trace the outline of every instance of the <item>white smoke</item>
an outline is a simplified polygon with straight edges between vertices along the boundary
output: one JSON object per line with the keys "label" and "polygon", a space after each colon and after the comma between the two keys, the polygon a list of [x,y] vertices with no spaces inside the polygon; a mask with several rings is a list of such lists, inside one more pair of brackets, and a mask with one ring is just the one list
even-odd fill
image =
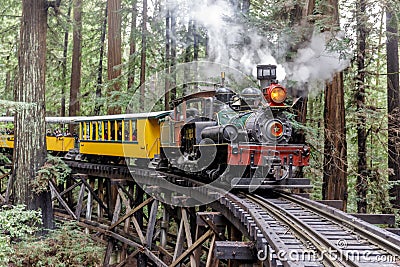
{"label": "white smoke", "polygon": [[334,74],[343,70],[350,64],[350,60],[346,59],[342,59],[339,52],[329,51],[327,47],[327,43],[330,37],[327,34],[314,32],[310,42],[306,47],[298,50],[296,56],[292,62],[288,62],[284,64],[287,75],[287,79],[303,84],[312,81],[327,81],[331,80]]}
{"label": "white smoke", "polygon": [[[193,20],[206,29],[209,39],[208,47],[209,59],[214,62],[224,64],[242,71],[243,73],[256,75],[256,65],[261,64],[273,64],[277,65],[277,79],[283,81],[284,79],[296,82],[300,86],[307,83],[330,80],[336,72],[343,70],[349,64],[349,60],[340,60],[340,54],[327,50],[327,45],[328,39],[326,35],[321,33],[314,33],[310,41],[298,46],[303,48],[298,50],[296,56],[289,62],[278,62],[273,55],[275,54],[284,55],[289,46],[284,42],[280,42],[280,51],[273,51],[267,37],[259,33],[258,29],[237,23],[238,13],[227,0],[216,0],[211,3],[207,0],[188,1],[186,0],[175,0],[175,3],[169,3],[170,7],[182,10],[182,6],[185,6],[184,10],[187,10],[189,18]],[[291,36],[286,36],[287,40],[291,40]]]}
{"label": "white smoke", "polygon": [[190,9],[189,17],[196,21],[206,29],[209,37],[209,41],[208,45],[209,51],[209,59],[215,62],[227,65],[230,67],[239,69],[244,73],[256,75],[256,64],[273,64],[278,65],[278,79],[283,79],[285,75],[283,67],[279,65],[272,55],[272,51],[267,47],[268,43],[265,36],[259,35],[255,29],[250,29],[237,22],[238,13],[227,0],[220,0],[214,1],[209,5],[207,0],[201,0],[190,3],[189,11]]}

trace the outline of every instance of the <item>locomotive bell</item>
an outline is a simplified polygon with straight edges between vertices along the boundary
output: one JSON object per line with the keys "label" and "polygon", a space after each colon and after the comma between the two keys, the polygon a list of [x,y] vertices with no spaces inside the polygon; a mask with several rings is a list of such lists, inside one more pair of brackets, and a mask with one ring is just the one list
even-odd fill
{"label": "locomotive bell", "polygon": [[277,66],[276,65],[272,65],[268,64],[270,65],[257,65],[257,78],[260,82],[260,85],[262,89],[266,88],[267,87],[273,82],[277,83],[276,82],[276,70]]}

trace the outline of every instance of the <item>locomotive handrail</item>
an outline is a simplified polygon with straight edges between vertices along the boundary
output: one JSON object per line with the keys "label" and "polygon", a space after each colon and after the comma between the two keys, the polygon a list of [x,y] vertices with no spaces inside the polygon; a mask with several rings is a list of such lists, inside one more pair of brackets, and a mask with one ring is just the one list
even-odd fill
{"label": "locomotive handrail", "polygon": [[209,91],[203,91],[195,93],[185,96],[182,97],[178,99],[174,100],[171,102],[173,107],[175,107],[184,102],[192,99],[199,98],[211,97],[215,96],[216,91],[215,90],[211,90]]}

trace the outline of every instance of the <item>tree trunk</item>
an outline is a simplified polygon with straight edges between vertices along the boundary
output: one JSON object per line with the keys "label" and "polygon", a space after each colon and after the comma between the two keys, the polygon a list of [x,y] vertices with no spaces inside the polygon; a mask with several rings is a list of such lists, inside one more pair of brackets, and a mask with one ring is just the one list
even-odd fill
{"label": "tree trunk", "polygon": [[132,16],[131,28],[130,39],[129,65],[128,76],[128,92],[134,86],[135,74],[135,60],[134,55],[136,52],[136,33],[137,21],[136,23],[137,17],[137,0],[132,0],[132,8],[131,12]]}
{"label": "tree trunk", "polygon": [[[108,87],[108,95],[110,102],[108,103],[116,103],[119,98],[111,97],[111,93],[114,91],[120,91],[120,83],[116,79],[120,77],[121,73],[121,64],[122,60],[121,49],[121,9],[121,0],[107,0],[108,8],[107,6],[108,12],[108,80],[112,82],[113,86]],[[108,114],[121,114],[121,107],[117,105],[108,108]]]}
{"label": "tree trunk", "polygon": [[[192,58],[191,47],[192,49],[192,42],[191,40],[193,36],[193,21],[190,19],[189,18],[188,25],[188,30],[186,33],[186,42],[185,40],[186,45],[184,57],[184,62],[187,63],[191,62]],[[184,73],[184,80],[187,82],[189,82],[190,72],[191,71],[189,67],[186,65],[185,64]],[[188,84],[184,82],[182,90],[182,95],[186,95],[188,86]]]}
{"label": "tree trunk", "polygon": [[[399,43],[398,32],[398,19],[393,10],[387,10],[386,14],[387,40],[387,69],[388,77],[387,81],[388,125],[388,168],[390,169],[389,180],[392,181],[400,181],[400,153],[399,149],[400,139],[400,132],[399,128],[400,122],[400,113],[399,80],[399,60],[398,47]],[[395,185],[391,190],[391,195],[394,199],[392,202],[395,208],[400,209],[400,185]]]}
{"label": "tree trunk", "polygon": [[108,10],[107,5],[105,8],[103,24],[102,25],[102,31],[100,39],[100,43],[99,60],[97,75],[96,98],[96,102],[95,109],[94,111],[95,115],[100,115],[100,111],[102,104],[101,106],[100,100],[102,96],[103,77],[103,69],[104,49],[105,40],[107,29],[107,20]]}
{"label": "tree trunk", "polygon": [[357,37],[358,41],[357,70],[358,74],[356,83],[357,83],[356,101],[357,105],[357,116],[358,118],[357,123],[358,157],[358,165],[356,190],[357,194],[357,207],[358,213],[367,213],[367,198],[368,179],[366,142],[367,142],[366,120],[365,109],[365,75],[366,77],[365,68],[366,46],[366,34],[365,24],[366,14],[365,16],[366,5],[365,0],[359,0],[359,9],[357,13]]}
{"label": "tree trunk", "polygon": [[170,87],[170,55],[171,51],[170,44],[171,40],[170,25],[170,8],[171,7],[167,6],[165,24],[166,28],[165,37],[166,37],[165,42],[165,89],[164,102],[165,110],[169,110],[170,108],[169,102],[170,100],[170,91],[169,93]]}
{"label": "tree trunk", "polygon": [[[347,153],[346,140],[345,117],[343,73],[341,72],[334,75],[332,82],[327,82],[325,89],[324,125],[324,169],[322,191],[323,199],[330,200],[343,200],[343,210],[346,210],[348,194],[347,191]],[[323,13],[330,16],[326,24],[326,29],[332,31],[339,26],[339,21],[338,0],[328,0],[323,7]]]}
{"label": "tree trunk", "polygon": [[45,85],[46,63],[47,7],[47,1],[43,0],[23,0],[18,61],[19,65],[19,76],[18,85],[15,91],[15,101],[21,105],[15,114],[15,137],[13,161],[14,198],[15,204],[24,204],[29,209],[33,210],[42,209],[42,215],[43,227],[48,229],[53,227],[53,212],[51,202],[50,190],[38,195],[34,193],[31,187],[31,183],[40,167],[44,164],[47,152],[46,148],[45,131]]}
{"label": "tree trunk", "polygon": [[199,45],[200,35],[198,31],[198,28],[197,23],[194,19],[193,24],[193,59],[194,61],[198,61],[199,57]]}
{"label": "tree trunk", "polygon": [[[82,38],[82,0],[74,0],[73,14],[74,18],[73,43],[72,67],[71,74],[70,97],[69,110],[69,116],[75,116],[79,115],[80,109],[79,96],[80,92],[81,78],[81,54],[82,46],[81,42]],[[72,133],[74,129],[70,129]]]}
{"label": "tree trunk", "polygon": [[[308,22],[308,17],[313,14],[315,6],[315,0],[309,0],[303,5],[296,5],[292,12],[290,24],[291,27],[304,28],[308,28],[311,26],[309,20]],[[307,117],[308,89],[309,88],[305,87],[300,90],[293,91],[292,94],[295,97],[300,98],[297,102],[294,108],[295,116],[296,121],[305,126]],[[306,139],[304,130],[300,129],[297,129],[293,132],[292,139],[294,143],[305,143]],[[293,53],[299,48],[297,47],[292,47],[291,49]],[[303,36],[301,37],[309,39],[312,36]],[[304,34],[311,34],[308,30]],[[303,175],[302,168],[299,175]]]}
{"label": "tree trunk", "polygon": [[[61,97],[61,107],[60,116],[63,117],[66,115],[66,104],[65,102],[66,98],[65,94],[65,90],[67,87],[67,64],[68,48],[69,36],[69,32],[68,28],[67,28],[64,35],[64,41],[62,65],[62,78],[64,86],[62,86]],[[70,19],[72,6],[72,1],[70,1],[68,5],[68,9],[67,18]]]}
{"label": "tree trunk", "polygon": [[146,72],[146,47],[147,43],[146,39],[147,35],[147,26],[146,28],[147,20],[147,0],[143,0],[142,21],[142,39],[141,56],[141,60],[140,81],[140,102],[139,100],[141,112],[142,111],[144,111],[145,95],[145,84]]}
{"label": "tree trunk", "polygon": [[343,209],[346,210],[347,200],[347,155],[345,125],[344,100],[343,79],[343,73],[341,72],[334,76],[333,81],[326,85],[325,92],[324,125],[325,129],[324,136],[324,169],[322,191],[323,199],[328,200],[343,200]]}
{"label": "tree trunk", "polygon": [[177,91],[176,84],[176,74],[177,48],[176,37],[177,39],[176,26],[176,14],[173,9],[172,11],[171,9],[171,36],[172,34],[171,41],[171,86],[170,95],[171,101],[175,100],[176,98]]}

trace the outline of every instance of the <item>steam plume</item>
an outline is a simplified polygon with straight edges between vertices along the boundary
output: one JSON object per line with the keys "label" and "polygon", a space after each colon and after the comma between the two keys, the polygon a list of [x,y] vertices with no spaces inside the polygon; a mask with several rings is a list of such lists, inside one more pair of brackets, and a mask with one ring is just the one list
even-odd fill
{"label": "steam plume", "polygon": [[[228,0],[217,0],[210,3],[206,0],[191,1],[183,0],[177,0],[169,3],[172,8],[180,9],[184,5],[188,11],[188,16],[200,25],[205,28],[209,37],[209,60],[217,63],[221,63],[240,70],[245,73],[255,76],[256,64],[273,64],[277,65],[277,76],[278,80],[283,81],[284,79],[296,82],[298,86],[317,81],[323,81],[330,80],[336,72],[340,71],[348,66],[350,60],[341,60],[338,52],[329,51],[327,47],[328,38],[325,34],[314,32],[309,41],[298,46],[303,48],[298,50],[296,56],[289,62],[278,62],[273,55],[277,55],[281,58],[287,52],[288,46],[281,42],[279,50],[275,48],[265,35],[260,33],[259,29],[249,27],[239,23],[237,19],[239,12],[230,4]],[[287,41],[291,39],[291,36],[286,36]]]}

